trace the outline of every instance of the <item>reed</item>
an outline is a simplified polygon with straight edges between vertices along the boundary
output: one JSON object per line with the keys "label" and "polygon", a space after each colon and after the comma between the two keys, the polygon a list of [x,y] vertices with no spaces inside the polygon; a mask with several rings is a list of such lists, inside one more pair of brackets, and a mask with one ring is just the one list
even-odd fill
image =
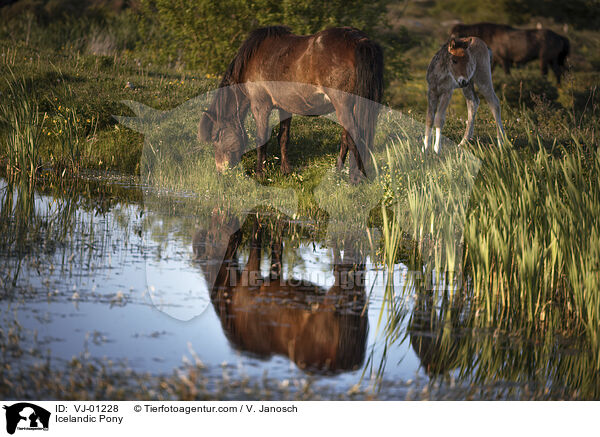
{"label": "reed", "polygon": [[596,366],[600,369],[600,355],[597,348],[600,323],[599,287],[600,283],[600,222],[597,215],[600,210],[600,157],[597,150],[574,141],[570,150],[561,149],[559,158],[551,157],[539,142],[530,144],[535,154],[529,159],[524,159],[521,154],[509,148],[493,151],[486,156],[478,183],[474,187],[472,201],[465,228],[466,263],[474,285],[474,300],[481,309],[482,323],[539,330],[559,330],[575,335],[583,332],[596,347]]}
{"label": "reed", "polygon": [[39,153],[39,143],[42,136],[46,114],[40,115],[38,103],[27,89],[24,80],[19,80],[12,74],[8,81],[8,90],[7,95],[0,104],[0,118],[6,129],[6,134],[1,136],[6,156],[7,173],[11,176],[21,173],[26,175],[30,178],[34,178],[41,165]]}
{"label": "reed", "polygon": [[[469,303],[468,327],[478,329],[491,329],[531,336],[584,338],[592,354],[595,370],[600,369],[600,353],[598,333],[600,329],[600,190],[600,154],[594,144],[585,144],[580,136],[574,134],[572,143],[567,147],[556,147],[550,153],[538,136],[530,135],[527,147],[518,150],[510,143],[501,148],[475,144],[471,152],[481,160],[481,168],[458,165],[446,157],[419,168],[420,177],[407,180],[405,190],[395,193],[391,202],[394,215],[410,217],[404,224],[404,240],[409,239],[414,249],[406,264],[419,275],[408,275],[402,293],[414,293],[422,284],[423,273],[429,283],[425,288],[434,291],[437,298],[458,293]],[[395,260],[403,241],[397,237],[402,221],[385,218],[383,222],[384,251],[388,267]],[[408,142],[396,141],[390,144],[389,168],[401,168],[409,150],[418,147]],[[387,334],[391,338],[399,325],[392,313]],[[475,177],[471,189],[466,184],[469,178],[456,178],[456,170]]]}
{"label": "reed", "polygon": [[[54,101],[49,100],[52,107],[53,115],[49,124],[48,135],[54,137],[55,145],[53,148],[52,163],[54,168],[58,170],[67,170],[72,173],[76,173],[90,161],[91,153],[91,147],[96,139],[96,134],[98,117],[92,117],[86,121],[84,116],[79,112],[77,106],[67,106],[57,103],[58,99]],[[71,88],[67,86],[65,89],[66,100],[73,101],[73,93]]]}

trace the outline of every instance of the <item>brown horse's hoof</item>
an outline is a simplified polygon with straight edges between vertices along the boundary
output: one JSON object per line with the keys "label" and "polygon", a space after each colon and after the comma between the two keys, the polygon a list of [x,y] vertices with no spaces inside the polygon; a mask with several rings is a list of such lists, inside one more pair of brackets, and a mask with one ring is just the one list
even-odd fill
{"label": "brown horse's hoof", "polygon": [[263,170],[256,170],[255,173],[255,178],[260,181],[264,180],[265,178],[265,174]]}
{"label": "brown horse's hoof", "polygon": [[290,164],[286,162],[282,162],[281,165],[280,169],[282,174],[284,175],[288,175],[292,172],[292,168]]}

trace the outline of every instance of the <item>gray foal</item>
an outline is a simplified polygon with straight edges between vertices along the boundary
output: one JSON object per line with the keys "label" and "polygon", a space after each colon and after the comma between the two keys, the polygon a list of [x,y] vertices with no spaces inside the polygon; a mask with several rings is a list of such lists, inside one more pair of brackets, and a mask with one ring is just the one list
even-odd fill
{"label": "gray foal", "polygon": [[431,141],[432,125],[436,128],[434,147],[434,152],[439,153],[441,139],[441,133],[445,120],[446,111],[454,89],[461,88],[467,101],[468,119],[465,134],[459,145],[463,145],[472,138],[475,117],[479,104],[479,100],[474,90],[474,84],[489,104],[497,126],[497,137],[500,145],[505,135],[502,124],[499,99],[494,92],[491,73],[491,52],[481,39],[474,37],[453,39],[435,54],[427,70],[428,94],[428,104],[423,152],[427,150]]}

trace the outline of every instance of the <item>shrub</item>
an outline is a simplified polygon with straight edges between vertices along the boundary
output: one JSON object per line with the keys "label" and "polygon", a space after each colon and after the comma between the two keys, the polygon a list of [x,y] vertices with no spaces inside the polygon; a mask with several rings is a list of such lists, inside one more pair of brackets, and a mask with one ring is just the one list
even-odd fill
{"label": "shrub", "polygon": [[569,23],[579,28],[596,29],[600,23],[600,1],[596,0],[571,0],[567,2],[560,0],[502,0],[503,8],[508,17],[510,22],[519,24],[524,23],[535,17],[546,17],[551,18],[558,22],[564,22]]}
{"label": "shrub", "polygon": [[543,77],[538,74],[529,76],[519,75],[512,74],[512,76],[504,77],[501,83],[497,83],[495,87],[502,99],[509,105],[517,108],[523,105],[527,107],[533,107],[537,101],[542,100],[554,104],[558,98],[558,91],[556,87],[549,82],[547,78]]}
{"label": "shrub", "polygon": [[406,64],[399,55],[399,49],[411,43],[406,32],[390,33],[387,24],[387,0],[377,0],[368,3],[356,0],[336,0],[316,5],[308,0],[284,1],[261,0],[250,2],[239,0],[224,0],[218,3],[205,0],[181,0],[177,2],[166,0],[141,0],[140,30],[143,35],[141,43],[158,61],[185,64],[190,68],[201,68],[206,72],[219,74],[223,72],[250,31],[258,27],[281,24],[291,27],[296,34],[309,34],[332,26],[352,26],[362,30],[381,43],[385,51],[389,74],[396,76],[405,76]]}

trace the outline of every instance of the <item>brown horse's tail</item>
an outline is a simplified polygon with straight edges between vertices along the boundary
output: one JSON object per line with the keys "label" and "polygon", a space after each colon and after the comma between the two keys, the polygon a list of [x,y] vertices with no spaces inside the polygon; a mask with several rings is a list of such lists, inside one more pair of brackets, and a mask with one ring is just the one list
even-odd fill
{"label": "brown horse's tail", "polygon": [[561,37],[563,44],[561,51],[559,52],[558,59],[558,64],[562,67],[564,67],[566,58],[569,55],[570,51],[570,44],[569,39],[565,37]]}
{"label": "brown horse's tail", "polygon": [[360,97],[354,107],[354,117],[359,127],[360,135],[366,146],[365,155],[362,160],[367,162],[369,151],[372,147],[379,109],[379,104],[381,103],[383,91],[383,53],[381,47],[376,43],[363,37],[357,44],[355,50],[356,74],[356,83],[354,93]]}

